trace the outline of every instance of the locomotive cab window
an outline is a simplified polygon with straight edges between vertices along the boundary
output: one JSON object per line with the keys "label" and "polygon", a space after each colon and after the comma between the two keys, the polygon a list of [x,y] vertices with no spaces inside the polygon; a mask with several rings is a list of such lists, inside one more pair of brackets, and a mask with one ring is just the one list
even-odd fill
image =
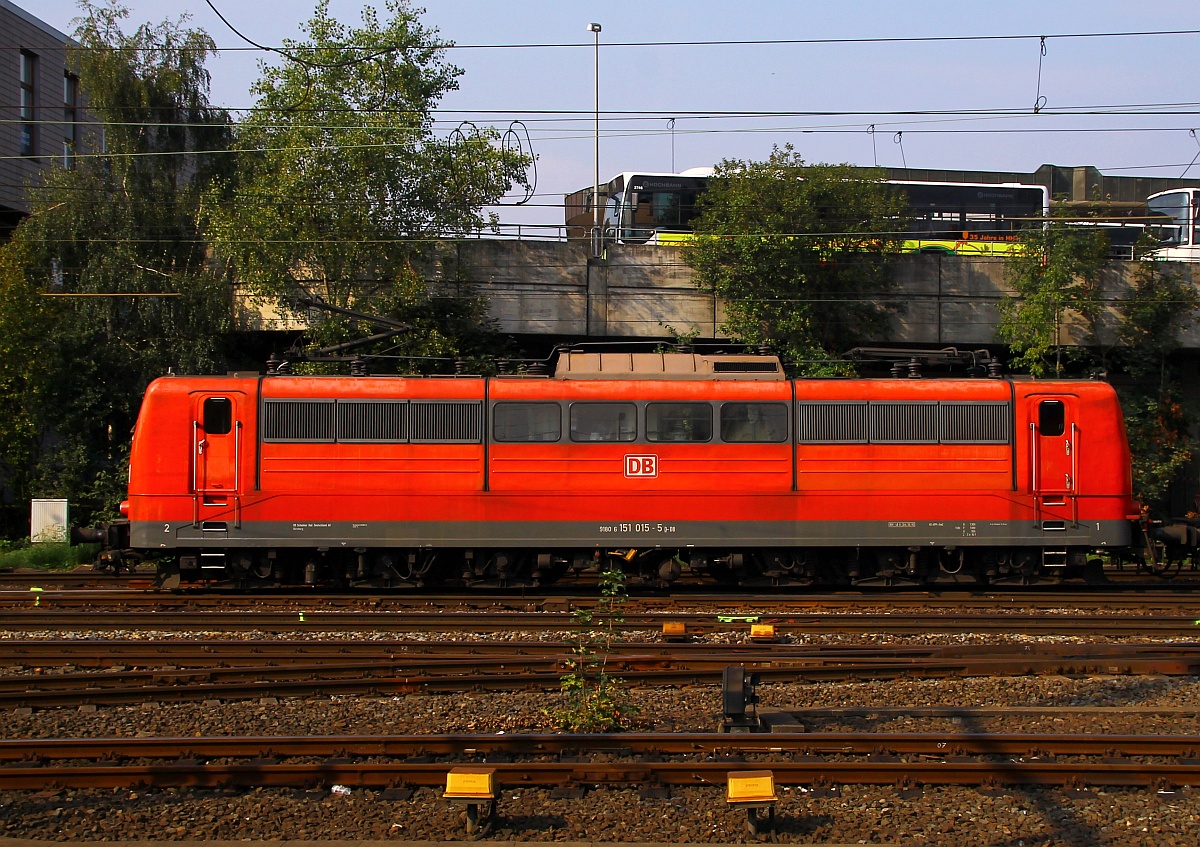
{"label": "locomotive cab window", "polygon": [[649,403],[646,410],[646,437],[649,442],[709,442],[712,438],[712,409],[709,403]]}
{"label": "locomotive cab window", "polygon": [[788,435],[787,418],[787,405],[780,403],[749,403],[732,402],[721,405],[721,437],[724,442],[763,443],[775,443],[784,441]]}
{"label": "locomotive cab window", "polygon": [[232,403],[230,399],[225,397],[209,397],[204,400],[203,407],[203,430],[209,435],[220,435],[229,433],[232,428]]}
{"label": "locomotive cab window", "polygon": [[571,440],[577,442],[633,442],[637,437],[637,407],[631,403],[576,403],[571,406],[570,415]]}
{"label": "locomotive cab window", "polygon": [[502,402],[495,405],[493,411],[493,441],[504,443],[537,442],[557,442],[561,435],[561,417],[560,408],[557,403],[530,403]]}
{"label": "locomotive cab window", "polygon": [[1065,404],[1059,400],[1044,400],[1039,405],[1039,415],[1038,428],[1041,435],[1047,437],[1055,437],[1062,436],[1065,431]]}

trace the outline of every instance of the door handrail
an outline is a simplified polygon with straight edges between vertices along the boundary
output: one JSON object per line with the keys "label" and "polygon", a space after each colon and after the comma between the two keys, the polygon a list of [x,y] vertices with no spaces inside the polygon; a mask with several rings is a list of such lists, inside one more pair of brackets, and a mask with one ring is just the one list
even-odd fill
{"label": "door handrail", "polygon": [[1072,420],[1070,441],[1071,457],[1071,483],[1068,494],[1071,500],[1072,508],[1072,518],[1073,528],[1077,529],[1079,525],[1078,508],[1078,446],[1077,442],[1078,428],[1077,424]]}

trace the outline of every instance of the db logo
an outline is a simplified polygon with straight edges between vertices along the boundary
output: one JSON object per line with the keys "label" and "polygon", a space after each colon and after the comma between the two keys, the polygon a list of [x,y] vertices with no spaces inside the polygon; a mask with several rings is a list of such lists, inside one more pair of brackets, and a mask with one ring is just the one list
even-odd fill
{"label": "db logo", "polygon": [[654,478],[658,476],[658,455],[626,455],[624,459],[624,476],[628,478],[639,477],[647,477]]}

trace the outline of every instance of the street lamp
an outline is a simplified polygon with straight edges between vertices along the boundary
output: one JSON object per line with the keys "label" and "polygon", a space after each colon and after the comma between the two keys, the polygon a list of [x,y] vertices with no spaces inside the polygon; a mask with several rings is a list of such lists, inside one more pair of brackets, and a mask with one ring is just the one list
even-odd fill
{"label": "street lamp", "polygon": [[594,257],[600,257],[602,253],[602,215],[600,202],[599,133],[599,35],[602,30],[601,24],[593,22],[588,24],[588,30],[594,34],[595,42],[595,72],[594,76],[595,84],[595,127],[594,136],[595,150],[594,159],[595,169],[592,201],[594,222],[592,236],[592,253]]}

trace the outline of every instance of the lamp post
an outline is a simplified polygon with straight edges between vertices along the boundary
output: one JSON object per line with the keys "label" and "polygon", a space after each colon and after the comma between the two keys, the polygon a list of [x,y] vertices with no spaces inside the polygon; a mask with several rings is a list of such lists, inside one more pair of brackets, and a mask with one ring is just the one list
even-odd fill
{"label": "lamp post", "polygon": [[592,199],[593,211],[592,251],[594,257],[600,257],[602,253],[602,213],[600,201],[599,134],[599,35],[602,30],[601,24],[593,22],[588,24],[588,30],[594,34],[595,44],[594,54],[595,60],[595,98],[594,163],[595,167],[593,193]]}

